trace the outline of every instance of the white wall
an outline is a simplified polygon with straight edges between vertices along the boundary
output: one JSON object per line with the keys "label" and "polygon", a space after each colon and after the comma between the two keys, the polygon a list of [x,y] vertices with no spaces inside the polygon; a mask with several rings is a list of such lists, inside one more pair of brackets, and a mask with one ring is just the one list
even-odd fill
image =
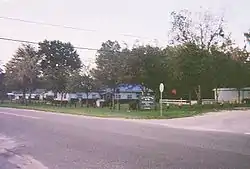
{"label": "white wall", "polygon": [[77,95],[72,93],[65,93],[64,92],[63,97],[61,93],[57,93],[56,98],[53,99],[56,100],[62,101],[60,100],[65,101],[70,101],[70,99],[75,98],[77,98]]}
{"label": "white wall", "polygon": [[[67,94],[63,94],[63,96],[62,100],[65,101],[70,101],[72,99],[76,99],[78,98],[87,99],[87,94],[85,93],[65,93]],[[91,92],[89,93],[88,94],[88,99],[100,99],[101,97],[99,93],[95,92]],[[53,100],[61,100],[61,93],[57,93],[57,97]]]}
{"label": "white wall", "polygon": [[123,100],[134,100],[138,99],[138,95],[140,94],[134,93],[118,93],[120,94],[116,94],[116,99]]}
{"label": "white wall", "polygon": [[41,100],[43,100],[43,98],[47,98],[45,97],[50,96],[54,97],[54,93],[52,91],[48,91],[48,92],[41,94],[39,98]]}
{"label": "white wall", "polygon": [[[238,101],[239,93],[237,89],[233,88],[219,88],[217,89],[218,95],[218,101],[221,102],[236,102]],[[247,99],[245,98],[250,98],[250,91],[244,91],[244,89],[240,91],[240,100]],[[214,89],[214,98],[216,101],[216,92]]]}
{"label": "white wall", "polygon": [[[89,93],[88,94],[88,99],[100,99],[101,97],[99,93],[95,92],[91,92]],[[87,93],[79,93],[79,97],[81,95],[82,100],[83,99],[87,99]]]}
{"label": "white wall", "polygon": [[[33,99],[38,95],[36,94],[30,94],[32,95],[28,94],[25,94],[25,98],[28,99],[29,99],[29,97],[30,95],[32,100]],[[14,100],[19,100],[20,97],[23,97],[23,94],[14,94]]]}

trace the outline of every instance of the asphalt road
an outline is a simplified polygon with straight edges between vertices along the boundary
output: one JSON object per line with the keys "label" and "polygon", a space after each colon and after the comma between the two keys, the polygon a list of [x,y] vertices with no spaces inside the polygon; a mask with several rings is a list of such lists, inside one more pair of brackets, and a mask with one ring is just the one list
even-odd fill
{"label": "asphalt road", "polygon": [[144,122],[159,125],[165,126],[173,128],[178,128],[190,130],[205,131],[229,132],[231,133],[248,134],[250,135],[250,110],[248,109],[246,110],[236,110],[226,111],[226,110],[218,112],[212,112],[204,114],[199,116],[199,115],[191,117],[181,118],[172,119],[152,120],[140,120],[140,122]]}
{"label": "asphalt road", "polygon": [[144,123],[139,123],[135,121],[116,119],[104,119],[47,113],[32,111],[0,108],[0,169],[95,169],[250,169],[250,135],[235,133],[186,130]]}

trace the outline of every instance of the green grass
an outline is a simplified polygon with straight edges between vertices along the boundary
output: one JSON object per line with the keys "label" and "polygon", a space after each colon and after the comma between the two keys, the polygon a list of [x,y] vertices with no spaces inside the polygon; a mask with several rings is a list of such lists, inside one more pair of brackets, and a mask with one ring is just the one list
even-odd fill
{"label": "green grass", "polygon": [[127,109],[127,105],[123,105],[121,106],[121,110],[111,110],[108,108],[92,108],[80,107],[78,104],[76,108],[74,107],[64,107],[41,104],[36,104],[34,103],[27,106],[19,104],[13,103],[2,103],[4,104],[0,104],[0,107],[7,107],[23,109],[41,110],[42,111],[53,112],[70,114],[81,115],[91,116],[102,117],[117,117],[121,118],[140,119],[165,119],[174,118],[187,117],[202,114],[202,113],[214,111],[226,109],[232,109],[236,107],[239,107],[239,105],[226,105],[222,106],[216,105],[196,106],[192,107],[188,106],[183,106],[182,108],[176,107],[174,107],[174,106],[169,109],[164,108],[162,116],[160,116],[160,112],[159,110],[137,111],[128,111]]}

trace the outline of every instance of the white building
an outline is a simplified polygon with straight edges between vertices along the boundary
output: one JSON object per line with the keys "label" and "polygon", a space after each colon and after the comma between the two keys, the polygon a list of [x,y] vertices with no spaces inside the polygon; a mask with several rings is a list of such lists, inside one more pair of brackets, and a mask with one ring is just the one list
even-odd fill
{"label": "white building", "polygon": [[239,99],[241,103],[242,101],[242,100],[246,99],[250,99],[250,89],[249,87],[247,88],[243,88],[239,90],[235,88],[218,88],[217,91],[217,95],[216,93],[216,89],[213,89],[214,93],[214,99],[216,100],[218,96],[218,102],[239,102]]}
{"label": "white building", "polygon": [[[26,92],[25,95],[25,99],[29,99],[29,98],[37,100],[41,99],[41,98],[45,92],[45,89],[37,89],[31,92],[32,93]],[[23,97],[23,93],[20,91],[12,91],[11,93],[7,93],[7,95],[10,99],[14,100],[18,100],[22,98]]]}
{"label": "white building", "polygon": [[90,100],[94,100],[102,98],[101,97],[100,93],[96,92],[89,92],[88,94],[86,93],[77,93],[78,96],[83,100],[89,99]]}
{"label": "white building", "polygon": [[115,98],[121,100],[135,100],[139,99],[140,95],[140,93],[125,92],[124,93],[120,93],[115,95]]}
{"label": "white building", "polygon": [[[118,100],[123,101],[138,100],[142,94],[143,91],[142,88],[146,88],[140,85],[136,85],[122,84],[116,88],[120,91],[115,93],[115,99]],[[110,99],[112,98],[113,92],[113,90],[109,88],[108,88],[102,93],[103,97],[105,100]],[[149,94],[154,92],[150,89],[148,89]]]}
{"label": "white building", "polygon": [[[36,99],[43,100],[47,99],[50,100],[65,101],[69,101],[72,99],[86,100],[95,100],[99,99],[110,100],[113,96],[114,93],[115,95],[115,99],[118,100],[123,101],[138,100],[140,96],[141,96],[143,91],[142,88],[146,88],[140,85],[135,85],[123,84],[119,86],[116,88],[120,91],[119,92],[113,93],[114,91],[113,90],[109,88],[105,88],[104,90],[100,90],[99,92],[89,92],[88,94],[84,92],[68,93],[62,93],[64,94],[59,93],[55,93],[52,91],[47,91],[44,89],[37,89],[30,94],[26,93],[26,99],[28,99],[30,95],[32,99]],[[21,98],[23,96],[22,92],[17,91],[19,92],[16,92],[8,93],[8,96],[17,100]],[[149,89],[146,90],[150,93],[153,93],[153,91]]]}
{"label": "white building", "polygon": [[61,93],[57,93],[56,98],[55,96],[54,100],[62,101],[60,100],[65,101],[70,101],[72,99],[87,100],[85,99],[93,100],[100,99],[101,97],[99,93],[95,92],[89,92],[88,94],[86,93],[65,93],[62,95]]}
{"label": "white building", "polygon": [[41,94],[40,95],[39,99],[42,100],[45,98],[52,97],[54,97],[54,93],[51,91],[47,91],[49,92],[44,92]]}

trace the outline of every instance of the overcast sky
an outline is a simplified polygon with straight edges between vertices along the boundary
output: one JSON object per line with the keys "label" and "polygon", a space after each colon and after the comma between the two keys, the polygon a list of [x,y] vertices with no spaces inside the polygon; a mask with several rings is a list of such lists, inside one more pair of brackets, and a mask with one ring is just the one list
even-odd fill
{"label": "overcast sky", "polygon": [[[5,37],[24,40],[35,41],[41,41],[45,39],[54,40],[70,41],[73,45],[84,47],[99,48],[101,43],[109,39],[127,43],[131,45],[138,39],[143,43],[155,43],[154,39],[158,40],[158,46],[166,45],[168,40],[168,32],[171,26],[170,21],[170,12],[185,9],[196,12],[201,10],[201,6],[205,10],[209,10],[217,14],[223,13],[228,24],[228,28],[236,42],[242,45],[244,43],[243,32],[246,32],[250,27],[250,0],[175,0],[171,1],[167,0],[38,0],[0,0],[0,16],[9,17],[42,22],[78,27],[97,31],[93,32],[72,30],[55,27],[44,26],[19,22],[0,19],[0,37]],[[0,59],[4,64],[10,59],[15,51],[21,45],[17,43],[0,40]],[[93,61],[96,52],[84,50],[78,51],[83,62],[88,62]],[[121,34],[128,34],[142,37],[136,38],[124,36]]]}

